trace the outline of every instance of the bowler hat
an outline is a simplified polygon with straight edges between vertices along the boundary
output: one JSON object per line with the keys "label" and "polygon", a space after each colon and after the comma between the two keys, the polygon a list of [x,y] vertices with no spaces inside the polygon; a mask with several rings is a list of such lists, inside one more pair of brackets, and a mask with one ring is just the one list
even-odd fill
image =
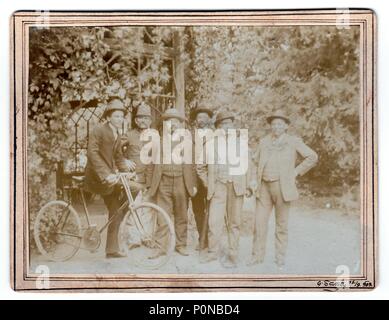
{"label": "bowler hat", "polygon": [[227,119],[232,119],[234,122],[235,117],[232,113],[228,112],[220,112],[216,115],[215,124],[216,125],[220,122]]}
{"label": "bowler hat", "polygon": [[269,124],[274,120],[272,119],[282,119],[288,124],[290,124],[290,120],[289,119],[281,110],[278,110],[276,111],[266,119]]}
{"label": "bowler hat", "polygon": [[161,119],[163,121],[168,120],[174,118],[178,119],[184,122],[186,121],[186,120],[185,116],[177,109],[175,108],[172,108],[168,109],[162,114]]}
{"label": "bowler hat", "polygon": [[207,113],[212,119],[213,115],[213,111],[211,109],[204,107],[197,107],[193,109],[192,110],[190,113],[190,117],[191,121],[194,121],[199,113]]}
{"label": "bowler hat", "polygon": [[111,98],[109,101],[107,106],[105,110],[104,111],[102,118],[106,118],[108,115],[114,111],[123,111],[124,114],[128,113],[127,112],[126,108],[125,108],[121,99],[119,98]]}

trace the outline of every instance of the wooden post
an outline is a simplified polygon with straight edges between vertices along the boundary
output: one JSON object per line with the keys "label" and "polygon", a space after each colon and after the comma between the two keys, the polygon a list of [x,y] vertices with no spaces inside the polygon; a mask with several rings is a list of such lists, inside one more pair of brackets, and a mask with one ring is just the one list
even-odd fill
{"label": "wooden post", "polygon": [[184,63],[181,59],[181,55],[180,46],[181,42],[180,33],[177,31],[175,31],[173,41],[175,55],[174,56],[174,80],[176,100],[176,108],[185,115],[185,76]]}

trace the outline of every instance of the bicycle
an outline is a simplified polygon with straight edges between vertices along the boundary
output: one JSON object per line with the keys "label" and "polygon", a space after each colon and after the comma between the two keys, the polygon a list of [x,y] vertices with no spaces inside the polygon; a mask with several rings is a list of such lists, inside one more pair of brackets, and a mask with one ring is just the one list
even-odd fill
{"label": "bicycle", "polygon": [[[133,259],[136,265],[144,268],[155,269],[167,263],[172,254],[175,244],[175,234],[173,225],[169,216],[161,207],[149,202],[140,202],[135,201],[131,192],[131,187],[140,190],[143,186],[135,181],[136,173],[117,173],[117,180],[121,185],[123,190],[122,195],[127,198],[122,198],[123,203],[117,213],[113,216],[98,230],[96,223],[92,225],[84,194],[83,187],[84,177],[76,176],[72,177],[75,188],[80,191],[81,198],[87,226],[82,227],[80,216],[70,201],[56,200],[48,202],[39,211],[34,224],[34,238],[39,252],[44,256],[53,261],[66,261],[72,258],[80,248],[94,252],[100,247],[102,233],[115,218],[116,220],[123,211],[127,210],[120,225],[118,237],[120,249]],[[158,259],[151,258],[155,250],[159,250]],[[160,230],[165,230],[162,238]]]}

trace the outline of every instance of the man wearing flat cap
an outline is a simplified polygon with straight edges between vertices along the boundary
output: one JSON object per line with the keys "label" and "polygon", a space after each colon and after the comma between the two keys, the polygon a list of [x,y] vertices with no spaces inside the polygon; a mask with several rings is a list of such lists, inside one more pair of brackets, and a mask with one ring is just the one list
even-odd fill
{"label": "man wearing flat cap", "polygon": [[[141,196],[140,191],[146,187],[146,165],[141,160],[141,150],[145,143],[146,142],[141,141],[141,134],[147,130],[150,129],[152,121],[151,107],[145,103],[143,101],[134,111],[133,115],[132,128],[126,133],[123,151],[128,165],[137,175],[138,188],[133,185],[131,192],[134,199]],[[131,249],[137,247],[143,239],[134,235],[139,235],[134,224],[130,219],[127,223],[128,231],[130,238],[128,242],[128,248]],[[145,211],[143,211],[138,214],[138,218],[141,219],[143,227],[146,231],[150,231],[152,227],[152,214]]]}
{"label": "man wearing flat cap", "polygon": [[145,103],[141,103],[136,109],[134,113],[133,128],[128,131],[126,135],[125,150],[125,156],[128,160],[129,166],[136,172],[137,176],[137,182],[144,184],[146,183],[146,179],[145,172],[146,165],[141,161],[140,157],[140,153],[142,148],[145,143],[141,141],[140,137],[143,131],[149,129],[151,126],[152,120],[151,107]]}
{"label": "man wearing flat cap", "polygon": [[[187,164],[176,164],[172,161],[171,163],[154,164],[147,166],[147,184],[149,188],[147,195],[154,198],[157,205],[161,207],[171,216],[174,223],[176,239],[176,243],[175,250],[181,255],[188,256],[187,245],[188,217],[188,209],[189,197],[193,197],[197,191],[197,179],[195,169],[193,163]],[[161,119],[163,125],[170,126],[172,134],[178,129],[184,128],[186,119],[177,109],[173,108],[167,110],[162,114]],[[166,233],[165,226],[157,230],[157,237],[162,237]],[[164,254],[157,248],[150,258],[157,258]],[[171,140],[172,150],[179,142]],[[167,138],[162,135],[162,139]],[[163,147],[162,148],[162,153],[164,152]]]}
{"label": "man wearing flat cap", "polygon": [[[300,176],[304,174],[317,164],[318,158],[317,154],[303,142],[300,138],[287,134],[287,130],[290,123],[289,119],[282,111],[278,110],[266,119],[271,128],[271,133],[263,138],[260,142],[257,152],[256,161],[256,198],[257,196],[254,235],[251,261],[247,265],[255,265],[264,262],[269,218],[274,207],[275,209],[276,228],[275,233],[275,262],[280,269],[284,267],[288,238],[288,220],[290,203],[298,198],[298,193],[296,185],[296,177]],[[296,166],[296,159],[298,154],[303,157],[303,161]]]}
{"label": "man wearing flat cap", "polygon": [[[202,181],[198,176],[197,183],[198,181],[198,190],[196,195],[192,199],[192,206],[197,229],[199,236],[199,243],[198,248],[201,256],[206,254],[208,245],[208,209],[207,190]],[[197,129],[212,129],[212,123],[213,111],[208,108],[204,107],[197,107],[191,111],[190,116],[191,121],[193,125],[194,131],[192,135],[194,138],[194,142],[196,141]]]}
{"label": "man wearing flat cap", "polygon": [[[208,223],[209,227],[208,238],[208,255],[200,258],[200,263],[208,263],[219,260],[223,267],[229,268],[233,268],[237,267],[238,261],[241,215],[244,196],[248,196],[252,194],[248,183],[250,180],[250,165],[248,166],[249,170],[243,174],[237,175],[231,173],[231,169],[235,166],[227,162],[229,161],[227,157],[224,162],[217,161],[197,166],[200,178],[207,189],[207,198],[210,202]],[[230,113],[217,113],[215,124],[216,130],[221,129],[224,135],[217,135],[215,143],[215,159],[219,159],[220,153],[228,154],[227,150],[220,150],[216,145],[224,139],[224,144],[227,149],[231,147],[228,143],[228,130],[236,128],[234,123],[235,117]],[[225,253],[222,249],[222,241],[224,226],[227,231],[228,246]]]}
{"label": "man wearing flat cap", "polygon": [[[103,115],[107,122],[97,125],[91,133],[89,139],[87,157],[87,163],[85,171],[85,180],[84,187],[87,191],[101,195],[109,212],[109,219],[116,214],[121,205],[120,200],[120,187],[117,183],[118,181],[117,172],[127,172],[129,169],[125,161],[121,148],[121,136],[123,123],[126,110],[123,103],[119,97],[112,97],[109,101]],[[106,253],[106,258],[117,258],[125,256],[119,251],[118,236],[118,232],[122,217],[123,215],[113,220],[109,225],[107,230]]]}

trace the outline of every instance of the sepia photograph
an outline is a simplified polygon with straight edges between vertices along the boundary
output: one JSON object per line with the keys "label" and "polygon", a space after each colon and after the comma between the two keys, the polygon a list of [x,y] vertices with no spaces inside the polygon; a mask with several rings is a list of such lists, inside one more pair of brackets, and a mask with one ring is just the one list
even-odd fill
{"label": "sepia photograph", "polygon": [[368,290],[376,287],[376,186],[377,180],[375,122],[375,16],[371,10],[353,9],[326,10],[226,12],[15,12],[12,18],[12,148],[11,215],[12,231],[12,282],[15,290],[117,290],[161,291],[220,290]]}

